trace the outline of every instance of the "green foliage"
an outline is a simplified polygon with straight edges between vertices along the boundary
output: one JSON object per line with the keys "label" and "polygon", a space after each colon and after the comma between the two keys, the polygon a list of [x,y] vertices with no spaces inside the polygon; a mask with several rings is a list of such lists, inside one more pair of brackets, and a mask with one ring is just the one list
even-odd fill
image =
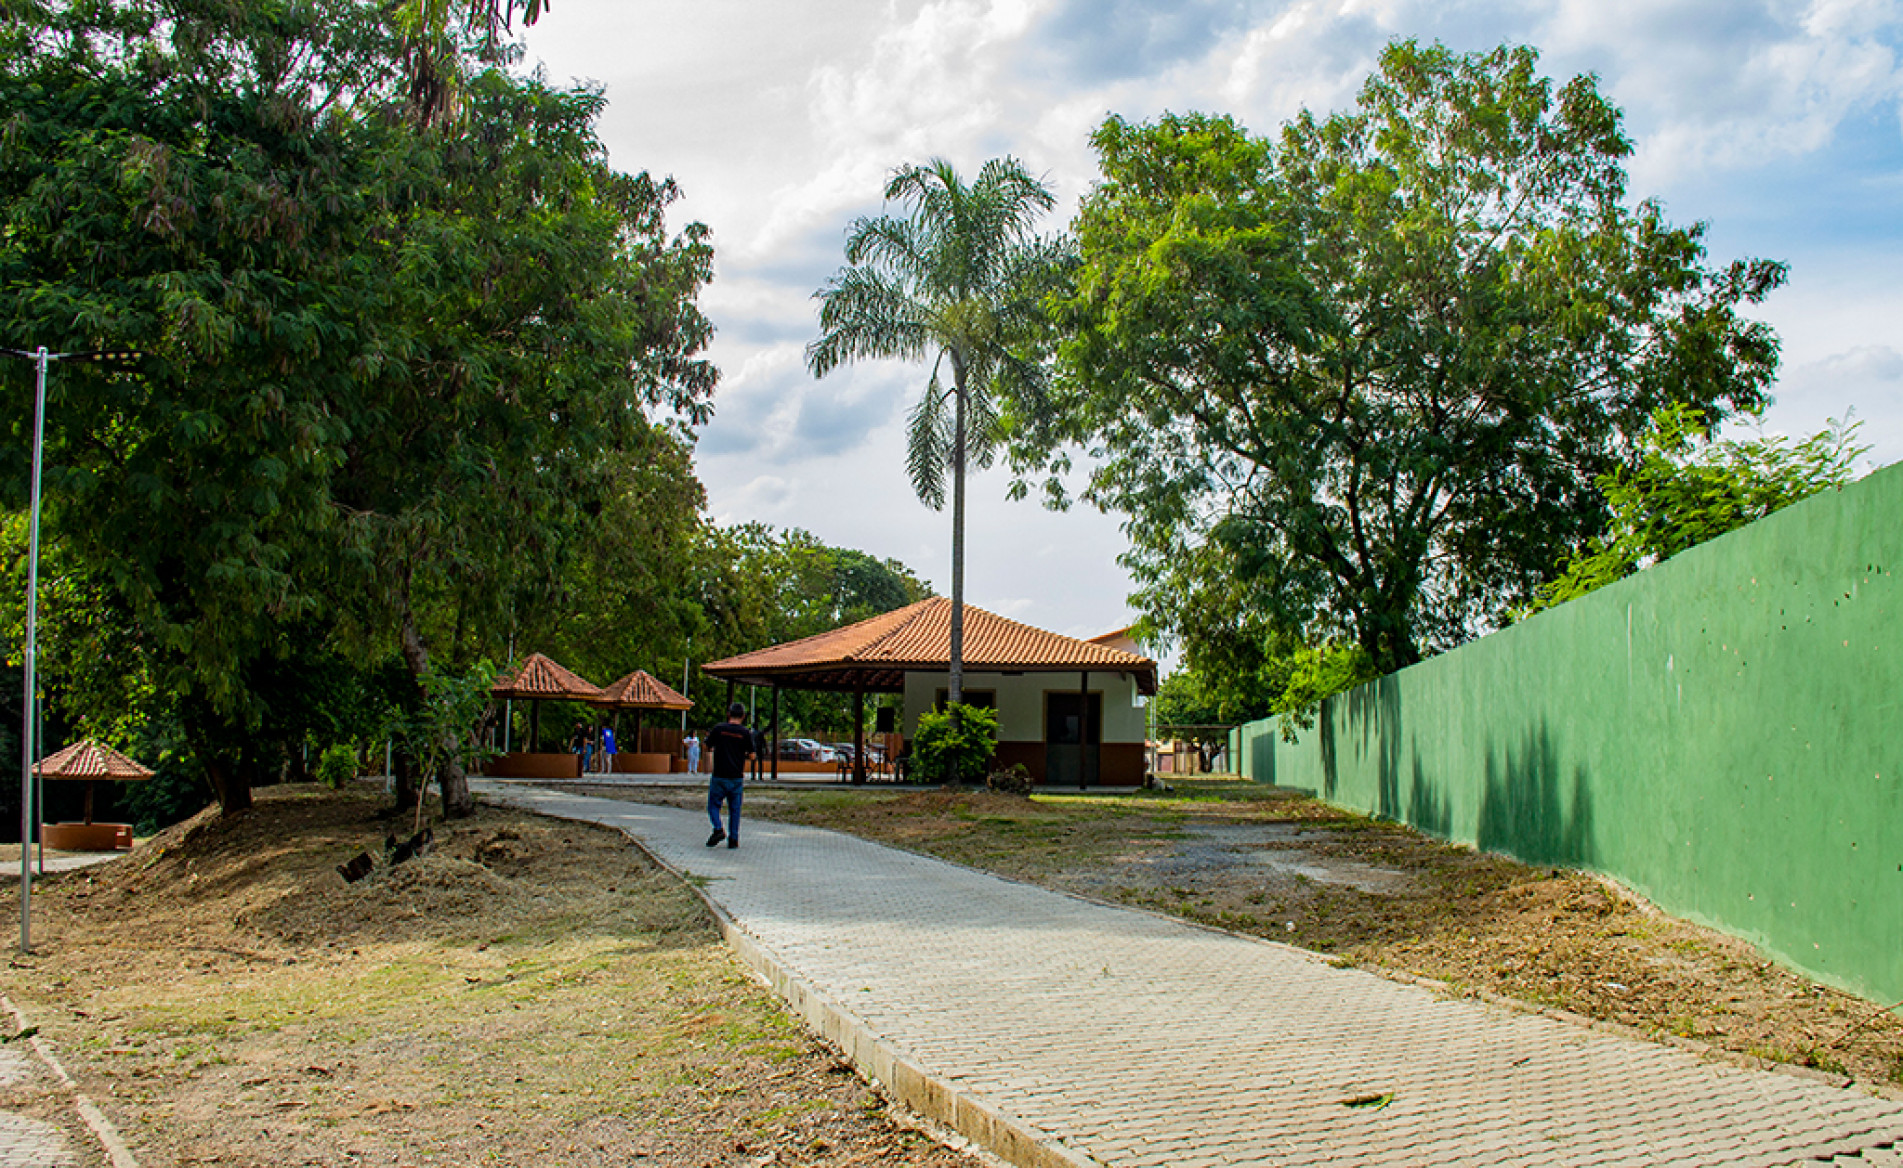
{"label": "green foliage", "polygon": [[1038,300],[1069,251],[1065,244],[1036,238],[1033,227],[1055,198],[1010,157],[988,161],[970,184],[944,159],[897,169],[885,189],[885,199],[903,203],[904,215],[857,219],[848,230],[847,264],[819,290],[821,336],[806,349],[807,364],[817,378],[846,362],[865,359],[933,360],[928,381],[908,420],[907,470],[916,494],[935,511],[944,507],[947,471],[953,484],[950,694],[955,701],[962,693],[962,661],[965,482],[967,466],[988,467],[1005,437],[1002,410],[1036,416],[1045,391],[1046,367],[1037,343],[1047,335]]}
{"label": "green foliage", "polygon": [[[69,568],[49,597],[50,682],[81,723],[168,721],[232,809],[245,805],[249,783],[269,779],[301,733],[379,695],[381,663],[400,651],[415,680],[431,673],[433,648],[449,671],[559,623],[571,574],[610,508],[665,497],[670,557],[649,595],[687,591],[679,551],[699,516],[684,427],[705,421],[716,374],[698,355],[712,331],[692,301],[712,270],[705,228],[666,231],[672,184],[613,172],[593,128],[604,102],[598,90],[558,90],[467,55],[453,63],[462,103],[456,120],[414,119],[417,10],[393,22],[391,8],[353,0],[217,5],[106,3],[24,7],[0,32],[0,293],[0,342],[14,348],[136,348],[146,353],[132,371],[57,365],[47,421],[46,548]],[[0,367],[0,415],[17,439],[0,447],[7,507],[21,504],[31,390],[24,366]],[[665,622],[634,620],[607,631],[630,641]]]}
{"label": "green foliage", "polygon": [[1798,442],[1776,435],[1743,441],[1716,441],[1701,411],[1677,404],[1657,411],[1641,440],[1637,465],[1617,469],[1599,480],[1613,511],[1608,532],[1568,559],[1558,578],[1540,588],[1526,611],[1530,614],[1596,590],[1686,549],[1765,516],[1825,488],[1845,485],[1854,479],[1854,461],[1869,448],[1853,443],[1858,424],[1838,424]]}
{"label": "green foliage", "polygon": [[1277,661],[1275,673],[1280,684],[1280,694],[1275,705],[1281,737],[1286,741],[1295,742],[1297,730],[1312,728],[1321,701],[1381,676],[1368,652],[1357,643],[1337,641],[1319,646],[1298,645]]}
{"label": "green foliage", "polygon": [[1264,644],[1356,644],[1383,673],[1473,636],[1528,600],[1561,555],[1602,530],[1608,513],[1596,482],[1624,460],[1655,409],[1681,401],[1713,418],[1760,405],[1777,363],[1773,333],[1737,313],[1783,282],[1784,265],[1757,260],[1707,268],[1702,226],[1672,227],[1655,203],[1626,204],[1621,116],[1587,76],[1557,86],[1537,74],[1534,50],[1515,47],[1468,55],[1396,41],[1350,111],[1321,118],[1302,112],[1275,138],[1254,137],[1226,117],[1170,115],[1140,126],[1112,117],[1094,135],[1103,173],[1075,221],[1081,261],[1071,292],[1050,302],[1064,335],[1058,383],[1043,414],[1011,418],[1018,468],[1060,465],[1066,448],[1100,450],[1085,497],[1127,517],[1131,566],[1150,625],[1190,649],[1211,629],[1240,628]]}
{"label": "green foliage", "polygon": [[335,744],[327,747],[321,752],[315,774],[317,780],[333,790],[342,789],[357,775],[358,762],[356,750],[347,744]]}
{"label": "green foliage", "polygon": [[1196,665],[1162,680],[1153,708],[1159,727],[1169,727],[1173,735],[1212,750],[1226,742],[1226,727],[1277,714],[1282,735],[1292,742],[1296,730],[1310,728],[1321,701],[1380,676],[1366,651],[1353,642],[1335,641],[1314,647],[1286,637],[1269,638],[1251,647],[1245,660],[1231,659],[1228,672],[1214,673]]}
{"label": "green foliage", "polygon": [[489,689],[501,671],[488,659],[480,659],[460,674],[434,670],[422,679],[423,699],[415,708],[393,712],[390,728],[406,754],[417,762],[420,773],[426,776],[440,774],[451,761],[468,772],[494,753],[487,741],[485,715],[491,705]]}
{"label": "green foliage", "polygon": [[950,702],[942,711],[921,713],[912,745],[914,775],[923,782],[937,782],[949,777],[952,782],[976,782],[985,776],[995,748],[997,733],[997,715],[989,708]]}
{"label": "green foliage", "polygon": [[907,467],[917,496],[935,510],[944,507],[946,472],[961,480],[967,463],[989,466],[999,442],[998,410],[1003,398],[1039,392],[1045,374],[1041,363],[1027,359],[1018,346],[1041,332],[1041,321],[1024,280],[1042,266],[1048,246],[1032,234],[1037,218],[1055,204],[1053,195],[1012,157],[987,161],[975,181],[967,184],[945,160],[898,168],[887,185],[885,199],[904,203],[903,217],[858,218],[848,230],[847,263],[819,292],[821,337],[807,348],[807,363],[817,377],[845,363],[867,358],[932,359],[932,373],[909,421]]}

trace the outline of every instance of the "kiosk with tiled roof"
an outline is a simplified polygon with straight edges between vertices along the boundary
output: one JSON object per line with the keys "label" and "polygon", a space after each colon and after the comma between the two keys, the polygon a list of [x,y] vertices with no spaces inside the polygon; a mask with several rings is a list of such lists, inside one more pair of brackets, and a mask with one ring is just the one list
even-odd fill
{"label": "kiosk with tiled roof", "polygon": [[[1137,785],[1143,780],[1145,715],[1137,696],[1156,692],[1156,662],[1115,645],[1069,637],[1004,618],[969,604],[964,606],[963,661],[965,700],[995,706],[1000,720],[999,765],[1022,763],[1037,781],[1070,785]],[[773,686],[776,724],[778,688],[855,693],[855,736],[863,743],[863,695],[870,693],[904,694],[905,734],[915,729],[918,715],[941,701],[949,671],[951,602],[935,596],[849,626],[706,664],[705,672],[734,684]]]}
{"label": "kiosk with tiled roof", "polygon": [[83,739],[35,763],[34,774],[44,779],[86,781],[83,822],[46,823],[41,825],[41,839],[45,846],[67,851],[106,851],[130,849],[133,844],[132,825],[123,823],[95,823],[94,818],[94,784],[99,781],[145,780],[153,776],[152,770],[111,748],[92,739]]}
{"label": "kiosk with tiled roof", "polygon": [[634,670],[603,689],[601,698],[592,700],[592,705],[612,712],[616,720],[615,731],[619,738],[618,716],[621,711],[634,711],[635,718],[633,739],[607,761],[616,773],[669,773],[680,737],[674,733],[665,743],[647,740],[661,737],[661,733],[645,734],[644,716],[647,711],[683,712],[693,709],[693,702],[646,671]]}

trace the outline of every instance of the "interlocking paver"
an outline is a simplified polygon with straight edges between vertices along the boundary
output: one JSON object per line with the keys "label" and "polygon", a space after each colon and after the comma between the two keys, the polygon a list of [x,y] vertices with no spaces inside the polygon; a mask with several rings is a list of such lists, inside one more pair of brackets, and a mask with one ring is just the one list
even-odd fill
{"label": "interlocking paver", "polygon": [[[61,1168],[75,1161],[65,1134],[56,1126],[16,1113],[0,1111],[0,1168]],[[0,1049],[0,1086],[22,1085],[44,1076],[44,1070],[22,1051],[10,1047]]]}
{"label": "interlocking paver", "polygon": [[[1832,1163],[1855,1168],[1903,1140],[1903,1105],[1797,1077],[1708,1062],[1685,1050],[1333,967],[1311,953],[1080,900],[814,828],[753,822],[739,850],[700,848],[705,820],[694,812],[479,782],[484,797],[624,829],[668,865],[706,879],[703,888],[739,930],[734,943],[782,986],[792,979],[813,995],[807,1016],[833,1018],[836,1033],[877,1037],[939,1086],[907,1102],[946,1100],[941,1118],[956,1123],[956,1098],[976,1101],[1002,1128],[1108,1165],[1407,1164],[1587,1165],[1613,1161],[1695,1165]],[[1345,1106],[1358,1096],[1392,1096],[1382,1109]]]}

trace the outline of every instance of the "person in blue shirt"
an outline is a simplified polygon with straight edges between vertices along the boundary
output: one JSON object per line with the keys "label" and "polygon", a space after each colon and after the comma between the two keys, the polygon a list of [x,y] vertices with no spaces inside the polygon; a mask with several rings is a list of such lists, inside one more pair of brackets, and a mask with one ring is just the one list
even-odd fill
{"label": "person in blue shirt", "polygon": [[613,725],[603,727],[601,734],[601,751],[600,768],[603,773],[611,773],[613,769],[613,761],[617,747]]}

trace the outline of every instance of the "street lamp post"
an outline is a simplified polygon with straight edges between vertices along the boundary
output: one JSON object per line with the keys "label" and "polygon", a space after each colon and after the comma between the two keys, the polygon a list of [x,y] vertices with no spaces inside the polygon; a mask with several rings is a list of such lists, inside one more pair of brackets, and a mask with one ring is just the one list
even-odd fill
{"label": "street lamp post", "polygon": [[142,355],[134,351],[79,351],[53,354],[42,345],[33,352],[0,348],[0,354],[33,361],[36,366],[36,379],[31,466],[27,607],[24,653],[21,844],[21,912],[19,952],[30,953],[31,847],[35,815],[33,774],[36,755],[36,715],[37,580],[40,534],[40,512],[44,422],[48,369],[52,361],[84,358],[99,361],[127,361]]}

